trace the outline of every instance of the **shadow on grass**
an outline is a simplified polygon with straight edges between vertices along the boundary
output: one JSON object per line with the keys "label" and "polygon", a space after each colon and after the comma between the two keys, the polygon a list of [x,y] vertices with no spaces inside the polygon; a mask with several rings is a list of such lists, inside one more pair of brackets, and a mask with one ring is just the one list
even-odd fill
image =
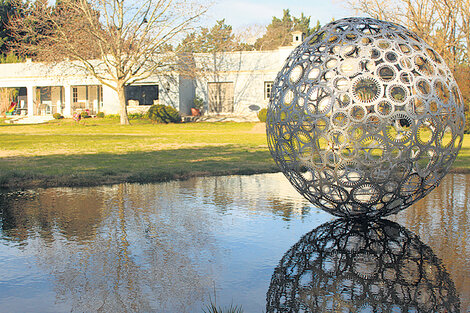
{"label": "shadow on grass", "polygon": [[[274,172],[278,171],[267,148],[244,146],[227,145],[212,147],[192,148],[143,152],[131,152],[123,154],[100,153],[95,154],[56,155],[28,157],[9,157],[0,159],[0,189],[19,189],[39,187],[74,186],[91,186],[129,182],[144,183],[159,182],[177,179],[185,179],[196,176],[250,174]],[[453,166],[452,172],[459,173],[470,173],[470,148],[463,147]]]}
{"label": "shadow on grass", "polygon": [[18,157],[4,158],[0,160],[0,188],[7,189],[14,189],[38,187],[69,186],[88,186],[129,182],[145,183],[166,181],[176,179],[184,179],[195,176],[216,175],[249,174],[274,172],[278,170],[266,148],[250,147],[246,146],[242,147],[229,145],[224,146],[142,152],[131,152],[124,154],[114,154],[104,153],[98,154],[58,155],[27,157]]}

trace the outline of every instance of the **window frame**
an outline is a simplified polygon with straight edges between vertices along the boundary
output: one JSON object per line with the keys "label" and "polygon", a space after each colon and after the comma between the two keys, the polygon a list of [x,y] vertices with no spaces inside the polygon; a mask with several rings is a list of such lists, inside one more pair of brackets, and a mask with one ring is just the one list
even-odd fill
{"label": "window frame", "polygon": [[272,94],[272,89],[274,82],[275,81],[264,81],[264,100],[269,100]]}
{"label": "window frame", "polygon": [[72,87],[72,103],[77,103],[78,101],[78,87]]}

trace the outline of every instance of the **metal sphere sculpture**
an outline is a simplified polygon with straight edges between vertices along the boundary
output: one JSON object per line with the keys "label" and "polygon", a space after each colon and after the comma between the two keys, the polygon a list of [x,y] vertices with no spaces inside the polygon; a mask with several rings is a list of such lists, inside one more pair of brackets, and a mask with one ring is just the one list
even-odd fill
{"label": "metal sphere sculpture", "polygon": [[379,217],[398,212],[423,197],[439,184],[453,163],[462,144],[464,125],[464,110],[460,92],[451,72],[437,52],[413,33],[400,25],[368,18],[347,18],[330,23],[308,38],[292,52],[273,84],[273,93],[268,106],[267,131],[269,148],[275,161],[296,189],[311,202],[334,215],[342,217]]}
{"label": "metal sphere sculpture", "polygon": [[422,243],[417,236],[396,223],[385,220],[379,220],[364,224],[358,223],[353,220],[338,220],[322,225],[304,236],[284,255],[274,272],[267,294],[266,313],[281,312],[412,312],[460,312],[460,301],[453,282],[440,261],[429,247]]}

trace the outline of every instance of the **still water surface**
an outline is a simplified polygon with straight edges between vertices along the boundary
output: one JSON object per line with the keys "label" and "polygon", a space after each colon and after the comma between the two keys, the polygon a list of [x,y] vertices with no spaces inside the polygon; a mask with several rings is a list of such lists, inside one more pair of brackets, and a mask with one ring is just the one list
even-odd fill
{"label": "still water surface", "polygon": [[[0,195],[0,312],[149,312],[200,312],[214,298],[219,306],[242,305],[246,312],[262,312],[266,310],[267,291],[270,309],[300,290],[300,297],[305,296],[305,285],[314,286],[320,277],[321,292],[313,301],[323,300],[326,309],[332,303],[327,296],[343,295],[343,299],[334,303],[354,304],[359,299],[357,306],[368,312],[367,298],[382,295],[375,300],[386,304],[383,288],[387,286],[394,290],[393,297],[406,304],[407,311],[432,310],[441,306],[455,309],[459,304],[461,312],[470,312],[470,196],[470,175],[449,174],[437,189],[420,202],[386,221],[374,224],[364,231],[315,208],[295,192],[281,174],[200,178],[159,184],[131,184],[86,188],[50,188]],[[347,280],[342,278],[343,289],[339,290],[338,269]],[[347,266],[337,261],[338,255],[352,263]],[[358,247],[367,244],[367,251],[360,255]],[[343,242],[355,243],[353,248],[344,246]],[[380,276],[387,282],[371,281]],[[301,263],[309,259],[309,269]],[[426,303],[427,307],[418,307],[417,302]],[[408,293],[413,295],[404,296],[405,286]]]}

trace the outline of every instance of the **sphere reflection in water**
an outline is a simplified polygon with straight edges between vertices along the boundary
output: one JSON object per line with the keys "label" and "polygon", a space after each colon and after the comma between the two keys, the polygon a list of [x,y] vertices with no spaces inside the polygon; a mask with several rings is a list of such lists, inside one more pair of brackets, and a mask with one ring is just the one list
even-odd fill
{"label": "sphere reflection in water", "polygon": [[459,312],[460,305],[454,284],[436,256],[430,248],[422,243],[417,236],[395,223],[385,220],[378,220],[366,224],[352,221],[338,220],[324,224],[306,235],[287,252],[274,272],[267,295],[267,312],[431,312]]}

